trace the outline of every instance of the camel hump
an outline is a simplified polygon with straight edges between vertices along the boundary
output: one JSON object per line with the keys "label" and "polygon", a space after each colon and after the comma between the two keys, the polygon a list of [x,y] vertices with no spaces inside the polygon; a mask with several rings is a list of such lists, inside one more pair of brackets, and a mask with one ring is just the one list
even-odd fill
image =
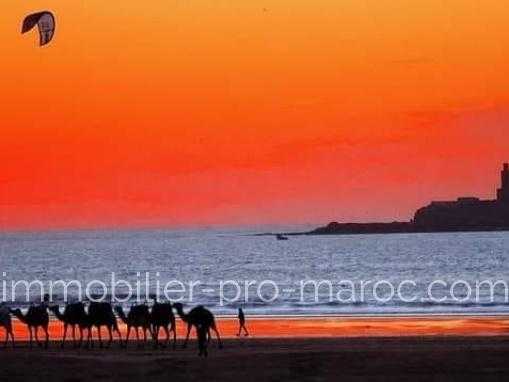
{"label": "camel hump", "polygon": [[193,313],[198,313],[202,314],[210,311],[207,309],[202,305],[199,305],[190,310],[190,314]]}
{"label": "camel hump", "polygon": [[92,314],[97,314],[101,315],[108,314],[112,312],[112,309],[111,304],[107,303],[100,302],[96,303],[91,303],[89,307],[89,313]]}
{"label": "camel hump", "polygon": [[85,312],[85,308],[83,303],[79,302],[71,304],[68,307],[71,311],[79,313],[83,313]]}
{"label": "camel hump", "polygon": [[203,314],[212,316],[212,312],[204,306],[203,305],[199,305],[194,309],[192,309],[198,311]]}
{"label": "camel hump", "polygon": [[150,313],[149,309],[147,305],[141,305],[137,307],[137,313],[140,315],[148,315]]}
{"label": "camel hump", "polygon": [[155,312],[163,314],[168,314],[172,311],[171,304],[167,303],[159,303],[155,305],[154,305],[152,309],[152,312],[155,313]]}
{"label": "camel hump", "polygon": [[148,306],[144,305],[134,305],[136,306],[132,306],[130,311],[137,314],[139,313],[143,313],[148,312]]}

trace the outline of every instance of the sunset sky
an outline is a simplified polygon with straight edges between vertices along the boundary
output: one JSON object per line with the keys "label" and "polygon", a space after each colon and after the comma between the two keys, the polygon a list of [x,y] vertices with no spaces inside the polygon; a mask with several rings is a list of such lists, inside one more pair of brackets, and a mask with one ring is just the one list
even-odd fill
{"label": "sunset sky", "polygon": [[[290,224],[409,219],[416,208],[434,199],[451,199],[464,194],[494,198],[502,162],[509,161],[509,7],[501,0],[264,0],[260,1],[184,0],[118,1],[90,0],[3,0],[0,21],[2,56],[0,60],[0,230],[114,227],[182,227]],[[54,42],[40,49],[36,32],[21,36],[20,27],[24,15],[44,9],[53,10],[58,24]]]}

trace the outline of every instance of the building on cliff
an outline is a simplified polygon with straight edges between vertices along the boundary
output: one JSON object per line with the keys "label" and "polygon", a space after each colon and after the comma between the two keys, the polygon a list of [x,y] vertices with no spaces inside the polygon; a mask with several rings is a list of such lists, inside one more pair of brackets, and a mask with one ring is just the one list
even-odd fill
{"label": "building on cliff", "polygon": [[509,164],[505,162],[503,170],[501,174],[501,188],[497,190],[497,200],[499,201],[508,203],[509,201]]}
{"label": "building on cliff", "polygon": [[485,229],[490,230],[503,229],[509,227],[509,164],[505,162],[501,175],[501,188],[497,190],[497,199],[493,200],[482,200],[472,197],[463,197],[453,201],[433,202],[427,206],[419,209],[415,214],[413,221],[413,225],[418,230],[426,231],[473,230],[481,230]]}
{"label": "building on cliff", "polygon": [[385,223],[346,223],[332,222],[327,225],[305,233],[309,234],[374,234],[397,233],[438,232],[483,231],[509,231],[509,164],[505,162],[501,175],[501,186],[497,191],[497,200],[481,200],[475,197],[462,197],[454,201],[435,201],[416,211],[413,221]]}

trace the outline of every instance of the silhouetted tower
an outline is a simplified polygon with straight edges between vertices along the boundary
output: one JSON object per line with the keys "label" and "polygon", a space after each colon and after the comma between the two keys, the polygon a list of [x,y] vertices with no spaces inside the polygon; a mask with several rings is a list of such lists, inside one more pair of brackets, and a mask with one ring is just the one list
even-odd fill
{"label": "silhouetted tower", "polygon": [[503,169],[501,173],[501,187],[497,192],[497,200],[503,202],[509,202],[509,163],[504,163]]}

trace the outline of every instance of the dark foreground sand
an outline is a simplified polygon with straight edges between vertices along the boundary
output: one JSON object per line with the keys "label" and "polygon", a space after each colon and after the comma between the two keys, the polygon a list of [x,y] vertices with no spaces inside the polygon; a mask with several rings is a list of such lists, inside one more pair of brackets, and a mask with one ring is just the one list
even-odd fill
{"label": "dark foreground sand", "polygon": [[411,380],[507,380],[509,376],[509,337],[399,337],[394,338],[260,339],[225,340],[225,349],[219,350],[212,343],[208,359],[198,358],[195,342],[191,342],[188,349],[168,349],[154,350],[148,346],[145,350],[138,350],[133,343],[127,349],[120,349],[117,342],[110,349],[78,350],[68,349],[62,350],[54,343],[48,350],[34,349],[30,351],[24,343],[18,343],[16,349],[0,349],[0,381],[105,381],[109,380],[130,381],[138,380],[163,381],[290,381]]}

